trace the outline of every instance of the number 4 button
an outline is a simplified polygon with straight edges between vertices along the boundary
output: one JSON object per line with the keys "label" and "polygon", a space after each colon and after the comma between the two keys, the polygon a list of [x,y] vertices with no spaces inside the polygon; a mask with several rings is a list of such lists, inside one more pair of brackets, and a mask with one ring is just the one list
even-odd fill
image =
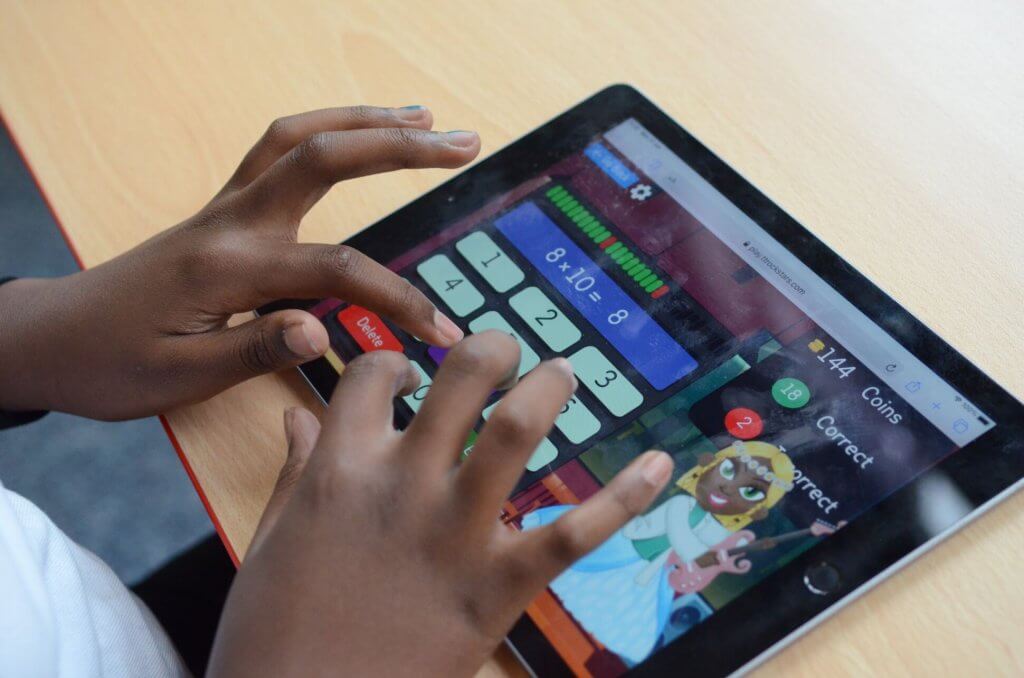
{"label": "number 4 button", "polygon": [[417,271],[438,296],[446,303],[457,316],[464,317],[482,306],[484,302],[484,298],[477,288],[464,275],[446,255],[438,254],[424,261],[417,266]]}

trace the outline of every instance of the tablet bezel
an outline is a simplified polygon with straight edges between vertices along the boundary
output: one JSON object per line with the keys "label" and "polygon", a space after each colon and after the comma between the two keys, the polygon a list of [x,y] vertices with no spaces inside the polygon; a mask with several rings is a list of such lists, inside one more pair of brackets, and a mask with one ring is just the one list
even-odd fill
{"label": "tablet bezel", "polygon": [[[614,84],[352,237],[347,243],[381,262],[388,262],[428,237],[581,148],[591,139],[629,117],[636,120],[783,245],[942,378],[991,416],[997,426],[936,465],[853,521],[841,531],[798,556],[634,669],[637,674],[661,674],[680,666],[700,666],[702,675],[722,675],[753,666],[806,630],[1012,492],[1024,477],[1024,406],[770,200],[635,89]],[[532,670],[543,675],[568,673],[568,667],[526,615],[509,634],[508,642]],[[952,484],[966,500],[962,512],[948,516],[942,526],[929,519],[926,530],[918,516],[918,494],[937,479]],[[842,575],[838,590],[826,596],[810,593],[803,580],[808,568],[824,562],[834,565]],[[326,360],[320,359],[299,368],[323,400],[328,398],[338,378]],[[259,310],[261,314],[286,307],[308,307],[310,302],[286,299]]]}

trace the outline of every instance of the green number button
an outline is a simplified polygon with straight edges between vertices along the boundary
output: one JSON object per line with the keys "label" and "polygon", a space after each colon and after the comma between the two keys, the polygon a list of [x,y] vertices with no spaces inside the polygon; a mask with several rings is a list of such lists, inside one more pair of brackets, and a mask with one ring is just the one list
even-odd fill
{"label": "green number button", "polygon": [[557,458],[558,454],[557,448],[545,437],[540,444],[525,464],[526,469],[530,471],[536,471],[551,463]]}
{"label": "green number button", "polygon": [[454,264],[449,257],[443,254],[438,254],[424,261],[417,266],[417,272],[458,317],[463,317],[482,306],[485,298]]}
{"label": "green number button", "polygon": [[456,243],[456,249],[466,260],[497,292],[502,293],[506,292],[524,280],[524,273],[485,232],[474,232]]}
{"label": "green number button", "polygon": [[571,443],[578,444],[597,433],[600,428],[600,422],[586,406],[575,397],[571,397],[563,408],[556,420],[555,424]]}
{"label": "green number button", "polygon": [[478,436],[475,431],[470,431],[469,435],[463,446],[463,450],[460,456],[460,460],[465,460],[471,453]]}
{"label": "green number button", "polygon": [[432,381],[430,377],[416,361],[410,361],[415,370],[420,376],[420,386],[411,394],[402,397],[403,401],[412,409],[414,413],[418,411],[430,388]]}
{"label": "green number button", "polygon": [[643,396],[611,362],[595,347],[587,346],[572,354],[568,358],[580,383],[593,393],[614,416],[622,416],[636,408],[643,402]]}
{"label": "green number button", "polygon": [[499,313],[495,311],[489,311],[469,322],[469,328],[472,333],[479,333],[491,329],[498,330],[510,334],[520,346],[521,359],[518,374],[521,377],[536,366],[540,361],[538,354],[522,339]]}
{"label": "green number button", "polygon": [[[550,442],[547,438],[543,438],[538,446],[525,465],[526,469],[530,471],[535,471],[549,464],[556,459],[558,455],[558,451],[554,444]],[[483,418],[487,420],[490,415],[500,402],[499,401],[484,409],[482,413]]]}
{"label": "green number button", "polygon": [[790,377],[786,377],[775,382],[772,387],[772,395],[775,401],[783,407],[790,409],[798,409],[805,406],[809,401],[811,394],[809,389],[805,383],[798,379]]}
{"label": "green number button", "polygon": [[536,334],[555,352],[561,352],[573,345],[582,337],[580,330],[567,318],[543,292],[536,287],[528,287],[510,298],[508,303]]}

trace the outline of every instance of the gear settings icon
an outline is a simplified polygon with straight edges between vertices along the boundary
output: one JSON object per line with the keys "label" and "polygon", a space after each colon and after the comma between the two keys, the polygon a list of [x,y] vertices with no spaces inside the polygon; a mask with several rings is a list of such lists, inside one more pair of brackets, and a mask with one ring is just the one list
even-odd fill
{"label": "gear settings icon", "polygon": [[630,197],[634,200],[640,202],[644,201],[652,195],[653,191],[652,187],[650,185],[641,183],[634,186],[630,189]]}

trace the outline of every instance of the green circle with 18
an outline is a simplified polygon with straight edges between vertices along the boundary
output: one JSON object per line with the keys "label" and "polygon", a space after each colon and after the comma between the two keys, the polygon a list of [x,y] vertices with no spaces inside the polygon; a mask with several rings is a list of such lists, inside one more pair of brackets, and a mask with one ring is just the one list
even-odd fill
{"label": "green circle with 18", "polygon": [[790,377],[785,377],[775,382],[772,388],[772,395],[775,401],[780,405],[786,408],[795,409],[801,408],[807,404],[811,395],[810,391],[806,384],[798,379]]}

